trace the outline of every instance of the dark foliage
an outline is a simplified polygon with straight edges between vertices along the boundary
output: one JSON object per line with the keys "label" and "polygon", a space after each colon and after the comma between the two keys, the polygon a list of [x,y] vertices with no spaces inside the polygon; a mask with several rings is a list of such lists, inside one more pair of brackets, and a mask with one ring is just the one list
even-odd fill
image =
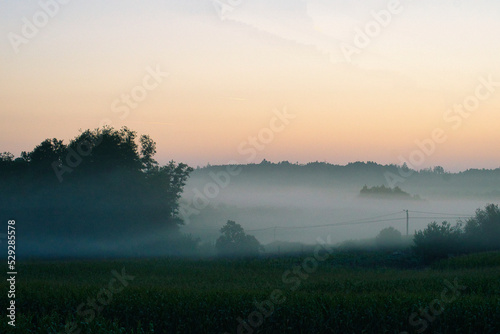
{"label": "dark foliage", "polygon": [[430,261],[446,257],[451,254],[455,254],[460,251],[461,231],[458,226],[454,227],[449,223],[445,221],[440,224],[433,222],[427,226],[427,228],[422,231],[417,232],[414,238],[415,250],[418,255],[422,256],[425,261]]}
{"label": "dark foliage", "polygon": [[222,235],[217,239],[215,247],[219,255],[230,256],[250,256],[259,254],[260,251],[263,251],[263,248],[254,236],[246,234],[241,226],[233,221],[229,220],[225,226],[221,228]]}
{"label": "dark foliage", "polygon": [[414,238],[415,250],[421,256],[428,261],[446,257],[452,254],[463,254],[475,252],[498,250],[500,249],[500,210],[498,205],[490,204],[483,209],[477,209],[474,217],[470,218],[464,222],[459,222],[456,226],[452,226],[447,222],[443,222],[440,226],[437,222],[430,223],[425,230],[417,232]]}
{"label": "dark foliage", "polygon": [[465,221],[464,232],[465,245],[472,251],[487,251],[500,249],[500,210],[498,205],[490,204],[483,209],[477,209],[475,216]]}
{"label": "dark foliage", "polygon": [[392,227],[388,227],[380,231],[376,238],[376,243],[379,248],[384,249],[397,249],[403,247],[403,242],[401,232]]}
{"label": "dark foliage", "polygon": [[47,139],[28,153],[24,152],[16,160],[10,153],[1,153],[0,158],[0,209],[12,219],[19,220],[20,233],[25,240],[31,237],[50,243],[50,236],[79,238],[106,239],[132,235],[141,232],[153,231],[159,228],[175,231],[178,224],[182,224],[178,209],[178,202],[189,174],[193,169],[182,163],[171,162],[162,167],[153,159],[156,149],[154,141],[148,136],[137,137],[137,133],[125,127],[119,130],[106,127],[100,129],[83,131],[66,146],[60,139]]}
{"label": "dark foliage", "polygon": [[387,198],[406,199],[412,199],[417,200],[421,198],[417,195],[413,196],[408,193],[404,191],[399,187],[397,186],[393,188],[383,186],[375,186],[370,188],[365,185],[360,192],[360,196],[365,197],[383,197]]}

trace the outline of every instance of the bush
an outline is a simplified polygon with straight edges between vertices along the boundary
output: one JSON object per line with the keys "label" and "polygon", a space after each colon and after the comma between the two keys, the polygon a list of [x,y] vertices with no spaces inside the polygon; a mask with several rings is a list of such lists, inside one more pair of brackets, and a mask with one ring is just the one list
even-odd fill
{"label": "bush", "polygon": [[221,228],[222,235],[217,239],[215,247],[218,254],[226,256],[247,256],[258,255],[263,248],[254,236],[245,234],[244,229],[238,224],[233,221],[228,220],[226,225]]}
{"label": "bush", "polygon": [[386,249],[397,249],[401,247],[402,245],[402,237],[401,232],[392,227],[388,227],[380,231],[376,238],[376,243],[379,248]]}
{"label": "bush", "polygon": [[475,217],[468,219],[465,223],[464,234],[465,244],[469,251],[487,251],[500,249],[500,210],[498,205],[490,204],[483,209],[477,209]]}
{"label": "bush", "polygon": [[424,261],[430,261],[446,257],[450,254],[455,254],[460,252],[460,244],[462,232],[459,225],[452,227],[450,223],[443,221],[440,226],[437,222],[433,222],[427,226],[427,228],[422,231],[418,231],[414,237],[414,242],[415,244],[414,249],[417,254],[423,257]]}
{"label": "bush", "polygon": [[418,231],[414,238],[415,248],[416,253],[422,256],[427,261],[446,257],[450,254],[468,253],[485,251],[500,250],[500,210],[498,205],[489,204],[483,209],[477,209],[475,216],[465,221],[465,223],[460,221],[454,228],[447,222],[443,222],[440,226],[435,222],[431,223],[424,231]]}

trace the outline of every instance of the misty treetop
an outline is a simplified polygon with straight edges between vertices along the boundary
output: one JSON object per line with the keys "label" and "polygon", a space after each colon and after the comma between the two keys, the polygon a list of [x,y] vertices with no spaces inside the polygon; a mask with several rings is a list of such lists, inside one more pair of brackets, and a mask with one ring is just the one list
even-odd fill
{"label": "misty treetop", "polygon": [[222,227],[220,231],[222,235],[216,241],[215,247],[219,255],[226,256],[250,256],[258,255],[264,249],[257,239],[252,235],[246,234],[242,226],[234,221],[228,220],[226,224]]}
{"label": "misty treetop", "polygon": [[389,227],[382,229],[375,239],[378,247],[384,249],[395,249],[402,248],[404,245],[402,236],[401,232],[400,232],[393,227]]}
{"label": "misty treetop", "polygon": [[179,199],[192,168],[185,164],[172,161],[162,167],[154,158],[156,151],[156,143],[147,135],[138,136],[136,132],[124,127],[118,130],[111,127],[83,131],[66,145],[59,139],[46,139],[30,152],[24,152],[17,158],[7,152],[0,154],[0,206],[14,218],[20,221],[29,235],[102,236],[108,237],[162,227],[175,227],[183,222],[178,215]]}
{"label": "misty treetop", "polygon": [[368,187],[365,184],[360,191],[360,197],[381,198],[392,198],[399,199],[418,200],[421,198],[417,195],[413,195],[413,196],[408,193],[404,191],[399,187],[397,186],[393,188],[389,187],[385,187],[384,185],[380,186]]}

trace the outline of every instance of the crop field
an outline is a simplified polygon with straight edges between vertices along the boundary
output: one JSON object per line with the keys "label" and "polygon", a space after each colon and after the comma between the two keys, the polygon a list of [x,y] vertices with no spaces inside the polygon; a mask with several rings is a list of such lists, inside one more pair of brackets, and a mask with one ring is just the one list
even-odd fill
{"label": "crop field", "polygon": [[[305,256],[237,260],[213,259],[191,259],[61,260],[32,260],[19,262],[16,286],[16,333],[285,333],[500,333],[500,253],[487,253],[445,260],[424,268],[403,269],[394,267],[377,267],[358,254],[346,259],[346,255],[333,255],[321,261]],[[0,333],[14,332],[3,317],[0,327]],[[2,293],[0,298],[3,310],[7,304],[6,293]],[[7,291],[8,287],[4,279],[1,291]]]}

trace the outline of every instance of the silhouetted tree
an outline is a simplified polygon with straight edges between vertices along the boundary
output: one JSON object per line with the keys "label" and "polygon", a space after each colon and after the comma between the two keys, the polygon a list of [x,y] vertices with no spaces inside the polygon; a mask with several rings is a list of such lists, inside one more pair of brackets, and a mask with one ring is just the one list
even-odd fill
{"label": "silhouetted tree", "polygon": [[370,188],[365,185],[360,191],[360,195],[364,197],[370,196],[375,197],[381,197],[403,199],[411,199],[418,200],[421,198],[417,195],[413,196],[407,193],[397,186],[393,188],[389,187],[385,187],[384,185],[380,186],[375,186]]}
{"label": "silhouetted tree", "polygon": [[452,226],[449,222],[443,221],[440,226],[436,221],[431,223],[422,231],[417,232],[414,237],[414,248],[417,254],[421,255],[426,261],[429,261],[446,257],[450,254],[455,254],[461,251],[461,230],[460,225]]}
{"label": "silhouetted tree", "polygon": [[141,154],[140,159],[142,164],[143,169],[147,172],[149,172],[153,170],[157,167],[158,163],[153,157],[156,153],[156,143],[147,135],[143,135],[140,137],[141,149]]}
{"label": "silhouetted tree", "polygon": [[441,166],[436,166],[433,168],[433,172],[436,174],[437,174],[441,175],[445,173],[445,171],[443,167]]}
{"label": "silhouetted tree", "polygon": [[0,153],[0,162],[10,162],[14,160],[14,155],[12,153],[8,152],[2,152],[4,153]]}
{"label": "silhouetted tree", "polygon": [[154,167],[148,170],[146,177],[146,181],[149,192],[149,196],[145,197],[146,202],[152,204],[157,208],[157,212],[161,212],[161,217],[168,218],[168,220],[182,225],[182,220],[179,216],[179,200],[182,194],[182,192],[189,175],[193,169],[187,165],[182,163],[177,164],[173,161],[170,161],[167,165],[159,167]]}
{"label": "silhouetted tree", "polygon": [[61,162],[66,151],[66,146],[64,145],[62,140],[58,140],[55,138],[51,139],[47,139],[37,146],[35,148],[32,152],[28,153],[26,157],[34,174],[38,177],[42,175],[47,175],[52,172],[51,166],[54,161]]}
{"label": "silhouetted tree", "polygon": [[381,248],[389,249],[393,249],[401,247],[402,243],[402,237],[401,232],[392,227],[388,227],[380,231],[376,238],[376,242],[378,247]]}
{"label": "silhouetted tree", "polygon": [[[136,132],[124,127],[119,130],[116,130],[110,127],[105,127],[94,131],[86,130],[70,142],[69,149],[81,154],[83,159],[78,168],[79,173],[86,171],[93,173],[106,173],[119,170],[123,172],[132,173],[137,173],[141,171],[142,167],[136,139],[137,135]],[[84,154],[79,153],[84,151]]]}
{"label": "silhouetted tree", "polygon": [[475,216],[465,221],[464,236],[466,245],[473,251],[500,249],[500,210],[498,205],[490,204],[483,209],[477,209]]}
{"label": "silhouetted tree", "polygon": [[[179,199],[192,168],[182,163],[178,164],[173,161],[164,166],[159,166],[154,159],[156,148],[154,141],[148,136],[137,137],[136,132],[124,127],[118,130],[111,127],[83,131],[66,145],[59,139],[46,139],[30,153],[23,153],[21,158],[13,159],[13,154],[5,153],[0,154],[0,211],[6,209],[23,222],[24,235],[56,234],[75,237],[116,237],[120,235],[129,235],[149,230],[168,229],[175,230],[182,221],[178,211]],[[55,171],[63,174],[59,181]]]}
{"label": "silhouetted tree", "polygon": [[215,247],[217,252],[221,255],[234,256],[257,255],[263,248],[255,237],[251,235],[247,235],[242,227],[234,221],[228,220],[225,226],[220,229],[222,235],[217,239]]}
{"label": "silhouetted tree", "polygon": [[496,250],[500,249],[500,210],[498,205],[490,204],[483,209],[477,209],[475,216],[463,222],[459,222],[456,226],[452,227],[448,222],[443,222],[440,226],[435,222],[429,224],[425,230],[417,232],[414,238],[415,247],[415,251],[424,257],[424,259],[429,260],[445,257],[449,254]]}

